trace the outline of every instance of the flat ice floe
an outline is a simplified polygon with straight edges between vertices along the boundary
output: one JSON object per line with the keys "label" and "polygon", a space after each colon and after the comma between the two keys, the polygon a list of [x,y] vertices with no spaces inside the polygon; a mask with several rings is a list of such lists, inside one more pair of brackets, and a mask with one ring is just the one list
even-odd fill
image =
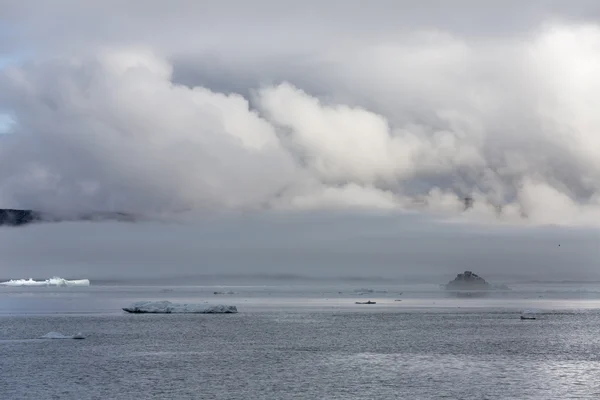
{"label": "flat ice floe", "polygon": [[237,313],[237,307],[229,305],[190,304],[182,304],[172,303],[169,301],[142,301],[131,304],[131,306],[123,308],[124,311],[131,313],[200,313],[204,314],[221,313]]}
{"label": "flat ice floe", "polygon": [[58,286],[62,287],[73,286],[90,286],[90,281],[87,279],[73,280],[69,280],[58,277],[53,277],[46,280],[40,281],[36,281],[32,279],[23,279],[11,280],[3,282],[0,282],[0,285],[5,286]]}
{"label": "flat ice floe", "polygon": [[50,332],[40,338],[43,339],[85,339],[85,338],[82,333],[78,333],[74,335],[63,335],[62,333],[52,331],[54,332]]}
{"label": "flat ice floe", "polygon": [[365,288],[360,288],[353,291],[359,295],[364,295],[377,293],[382,294],[388,293],[388,291],[386,290],[377,290]]}

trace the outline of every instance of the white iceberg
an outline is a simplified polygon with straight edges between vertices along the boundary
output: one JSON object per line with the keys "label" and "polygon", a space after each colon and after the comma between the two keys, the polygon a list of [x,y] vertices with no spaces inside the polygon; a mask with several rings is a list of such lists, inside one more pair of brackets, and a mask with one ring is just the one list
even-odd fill
{"label": "white iceberg", "polygon": [[69,280],[58,277],[53,277],[43,281],[36,281],[32,279],[23,279],[11,280],[3,282],[0,282],[0,285],[5,286],[50,286],[68,287],[75,286],[90,286],[90,281],[87,279],[73,280]]}
{"label": "white iceberg", "polygon": [[50,332],[40,338],[43,339],[85,339],[85,337],[82,333],[78,333],[74,335],[63,335],[62,333],[52,331],[54,332]]}
{"label": "white iceberg", "polygon": [[123,308],[124,311],[131,313],[200,313],[204,314],[223,313],[237,313],[237,307],[229,305],[190,304],[182,304],[172,303],[169,301],[141,301],[132,304],[131,306]]}

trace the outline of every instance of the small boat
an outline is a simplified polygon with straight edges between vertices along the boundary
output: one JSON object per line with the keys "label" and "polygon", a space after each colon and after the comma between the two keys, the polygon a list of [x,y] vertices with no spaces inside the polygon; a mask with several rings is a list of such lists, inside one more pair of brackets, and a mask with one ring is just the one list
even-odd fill
{"label": "small boat", "polygon": [[355,302],[355,304],[376,304],[376,302],[372,301],[369,301],[365,302]]}
{"label": "small boat", "polygon": [[522,320],[536,320],[536,317],[532,316],[525,316],[521,315],[520,318]]}

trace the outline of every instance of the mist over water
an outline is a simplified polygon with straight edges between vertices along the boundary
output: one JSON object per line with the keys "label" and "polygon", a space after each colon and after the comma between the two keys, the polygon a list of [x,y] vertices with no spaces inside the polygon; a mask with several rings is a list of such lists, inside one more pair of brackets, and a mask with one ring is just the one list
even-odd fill
{"label": "mist over water", "polygon": [[242,284],[246,281],[286,284],[349,282],[394,283],[446,283],[460,272],[472,270],[488,280],[506,282],[558,280],[600,280],[597,268],[597,232],[592,229],[575,228],[525,227],[464,224],[429,218],[416,214],[377,214],[305,212],[293,214],[266,213],[243,215],[217,216],[165,222],[148,221],[135,223],[99,222],[40,223],[17,228],[0,228],[0,250],[3,256],[2,278],[9,279],[35,278],[44,279],[54,276],[71,279],[88,279],[92,280],[182,284]]}

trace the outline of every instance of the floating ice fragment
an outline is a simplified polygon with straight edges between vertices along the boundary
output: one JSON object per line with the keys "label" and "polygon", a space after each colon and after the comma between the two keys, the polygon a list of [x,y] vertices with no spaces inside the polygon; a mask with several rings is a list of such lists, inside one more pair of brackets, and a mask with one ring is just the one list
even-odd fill
{"label": "floating ice fragment", "polygon": [[142,301],[131,304],[131,306],[123,308],[124,311],[131,313],[201,313],[205,314],[210,313],[238,313],[236,306],[226,305],[193,304],[182,304],[172,303],[168,301]]}
{"label": "floating ice fragment", "polygon": [[90,281],[87,279],[73,280],[69,280],[58,277],[53,277],[46,280],[40,281],[36,281],[32,279],[19,279],[0,282],[0,285],[7,286],[58,286],[62,287],[73,286],[90,286]]}
{"label": "floating ice fragment", "polygon": [[82,333],[78,333],[74,335],[68,336],[70,335],[64,335],[61,333],[52,331],[41,337],[43,339],[85,339],[85,338]]}

